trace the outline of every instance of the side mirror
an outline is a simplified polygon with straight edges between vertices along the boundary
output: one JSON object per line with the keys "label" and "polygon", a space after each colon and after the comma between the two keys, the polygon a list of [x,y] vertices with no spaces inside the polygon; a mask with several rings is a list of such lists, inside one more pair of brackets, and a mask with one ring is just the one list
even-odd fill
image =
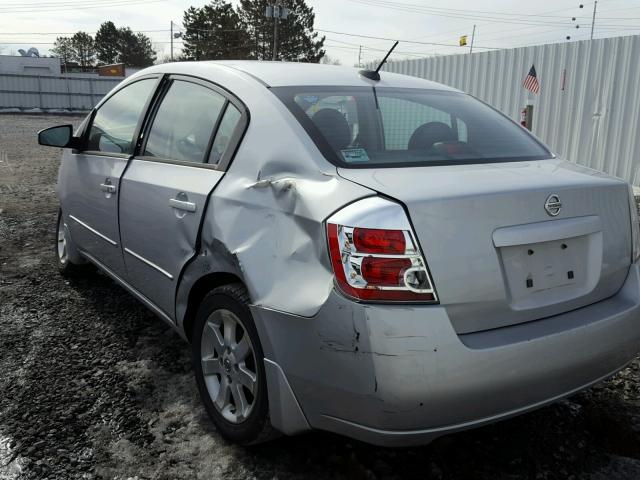
{"label": "side mirror", "polygon": [[78,148],[79,140],[80,139],[73,137],[73,125],[61,125],[59,126],[52,127],[38,131],[38,142],[40,145],[65,148]]}

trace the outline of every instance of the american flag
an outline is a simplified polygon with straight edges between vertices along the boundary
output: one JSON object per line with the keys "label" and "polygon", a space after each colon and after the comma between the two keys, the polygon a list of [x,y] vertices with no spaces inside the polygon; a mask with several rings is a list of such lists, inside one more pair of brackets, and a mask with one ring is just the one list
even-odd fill
{"label": "american flag", "polygon": [[533,64],[527,76],[524,81],[523,86],[528,90],[535,94],[538,94],[540,89],[540,85],[538,81],[536,71]]}

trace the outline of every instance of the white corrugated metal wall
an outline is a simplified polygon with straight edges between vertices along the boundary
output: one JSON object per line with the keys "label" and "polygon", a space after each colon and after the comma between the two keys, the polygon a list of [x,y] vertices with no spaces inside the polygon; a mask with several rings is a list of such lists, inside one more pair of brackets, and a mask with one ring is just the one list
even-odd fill
{"label": "white corrugated metal wall", "polygon": [[40,109],[44,110],[61,109],[86,111],[94,107],[101,99],[107,93],[120,82],[123,78],[93,77],[86,77],[70,75],[65,76],[14,74],[0,73],[0,109]]}
{"label": "white corrugated metal wall", "polygon": [[[543,45],[470,54],[465,54],[389,62],[382,70],[417,76],[449,85],[469,93],[490,104],[518,122],[522,108],[528,103],[534,105],[533,132],[547,144],[558,156],[620,177],[638,184],[640,180],[640,35],[556,44]],[[521,86],[532,64],[534,64],[541,84],[540,94],[535,96]]]}

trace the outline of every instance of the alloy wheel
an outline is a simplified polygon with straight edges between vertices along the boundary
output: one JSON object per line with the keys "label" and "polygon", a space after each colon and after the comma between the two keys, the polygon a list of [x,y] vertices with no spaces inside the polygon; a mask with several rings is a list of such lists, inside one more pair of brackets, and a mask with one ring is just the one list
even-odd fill
{"label": "alloy wheel", "polygon": [[217,411],[228,421],[235,424],[241,423],[248,418],[256,402],[258,383],[258,371],[254,349],[246,329],[237,315],[227,309],[218,309],[211,313],[206,322],[201,341],[201,362],[204,379],[209,395]]}

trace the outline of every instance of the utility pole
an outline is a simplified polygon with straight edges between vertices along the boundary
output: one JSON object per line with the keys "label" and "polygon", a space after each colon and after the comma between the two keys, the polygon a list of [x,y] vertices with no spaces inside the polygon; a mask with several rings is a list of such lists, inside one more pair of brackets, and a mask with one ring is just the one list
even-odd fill
{"label": "utility pole", "polygon": [[592,41],[593,39],[594,29],[596,14],[597,4],[597,0],[595,0],[594,5],[592,21],[591,28],[591,33],[590,37]]}
{"label": "utility pole", "polygon": [[275,61],[277,60],[278,36],[278,29],[280,13],[280,4],[279,0],[278,0],[274,6],[274,36],[273,49],[272,60]]}
{"label": "utility pole", "polygon": [[278,31],[279,23],[280,19],[286,19],[288,15],[289,10],[283,6],[281,0],[276,0],[276,4],[267,6],[266,8],[265,17],[274,19],[274,36],[272,58],[273,61],[276,61],[278,57]]}
{"label": "utility pole", "polygon": [[469,53],[471,54],[473,50],[474,39],[475,37],[476,26],[474,23],[473,29],[471,42],[470,47],[470,51]]}
{"label": "utility pole", "polygon": [[174,47],[174,39],[181,38],[182,38],[182,32],[175,32],[174,34],[174,24],[172,20],[170,23],[170,59],[173,63],[174,59],[174,53],[173,55]]}
{"label": "utility pole", "polygon": [[358,68],[360,68],[362,67],[361,60],[362,45],[359,45],[358,62]]}

